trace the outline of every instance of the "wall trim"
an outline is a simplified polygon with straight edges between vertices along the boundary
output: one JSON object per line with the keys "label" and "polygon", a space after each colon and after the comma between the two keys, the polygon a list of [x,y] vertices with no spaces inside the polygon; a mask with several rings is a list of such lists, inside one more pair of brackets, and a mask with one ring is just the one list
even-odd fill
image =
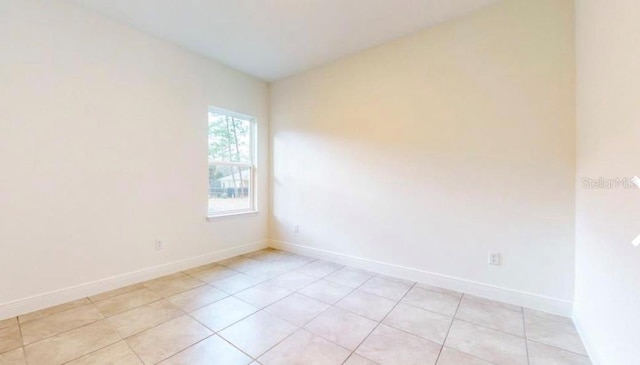
{"label": "wall trim", "polygon": [[494,300],[568,317],[572,317],[572,302],[569,301],[492,285],[403,266],[358,257],[335,252],[277,240],[270,240],[270,247],[355,267],[382,274],[427,284]]}
{"label": "wall trim", "polygon": [[583,326],[582,322],[579,318],[578,312],[574,307],[574,313],[572,318],[577,331],[580,338],[586,350],[592,365],[601,365],[605,364],[605,357],[598,351],[598,347],[594,346],[593,347],[593,343],[586,334],[586,330]]}
{"label": "wall trim", "polygon": [[0,304],[0,320],[17,316],[97,294],[129,285],[145,281],[191,268],[269,247],[269,240],[262,240],[251,243],[212,252],[143,269],[113,276],[41,294]]}

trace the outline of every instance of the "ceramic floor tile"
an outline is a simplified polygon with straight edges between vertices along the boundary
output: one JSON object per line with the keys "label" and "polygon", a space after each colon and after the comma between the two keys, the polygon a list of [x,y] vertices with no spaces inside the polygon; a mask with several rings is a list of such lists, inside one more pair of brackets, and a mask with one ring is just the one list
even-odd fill
{"label": "ceramic floor tile", "polygon": [[188,274],[202,281],[209,283],[229,277],[238,274],[239,272],[217,264],[214,266],[209,266],[198,271],[191,271],[185,272]]}
{"label": "ceramic floor tile", "polygon": [[12,317],[14,318],[10,318],[0,321],[0,329],[3,329],[9,327],[18,325],[17,317]]}
{"label": "ceramic floor tile", "polygon": [[[419,283],[414,283],[324,261],[271,249],[265,249],[223,261],[223,265],[212,263],[146,282],[132,285],[13,318],[0,320],[0,365],[141,365],[140,355],[149,364],[176,365],[217,365],[328,364],[361,365],[403,364],[438,365],[528,365],[591,365],[571,319]],[[140,356],[130,348],[134,344]]]}
{"label": "ceramic floor tile", "polygon": [[105,320],[81,327],[24,347],[28,363],[32,365],[60,365],[117,342],[120,341],[120,337],[117,333]]}
{"label": "ceramic floor tile", "polygon": [[160,295],[153,291],[145,287],[137,290],[132,291],[105,299],[100,301],[95,301],[94,305],[99,309],[101,313],[108,317],[120,313],[124,312],[155,301],[162,299]]}
{"label": "ceramic floor tile", "polygon": [[25,323],[32,320],[48,315],[64,311],[70,309],[85,305],[90,304],[89,298],[83,298],[71,302],[65,303],[34,312],[29,313],[18,317],[20,323]]}
{"label": "ceramic floor tile", "polygon": [[266,263],[260,261],[245,257],[241,256],[237,256],[232,258],[216,262],[218,264],[237,271],[244,272],[251,270],[258,269]]}
{"label": "ceramic floor tile", "polygon": [[573,325],[573,321],[571,318],[553,314],[548,313],[534,310],[528,308],[524,308],[524,316],[526,322],[535,322],[539,320],[546,320],[564,323],[568,325]]}
{"label": "ceramic floor tile", "polygon": [[449,316],[453,316],[457,309],[460,299],[460,298],[416,287],[413,287],[402,300],[404,303]]}
{"label": "ceramic floor tile", "polygon": [[452,290],[447,289],[422,283],[416,283],[416,287],[428,290],[437,292],[442,294],[446,294],[452,296],[460,298],[462,298],[463,294],[459,292]]}
{"label": "ceramic floor tile", "polygon": [[282,267],[291,270],[301,267],[316,260],[312,258],[299,255],[289,254],[278,259],[273,262],[275,262]]}
{"label": "ceramic floor tile", "polygon": [[257,308],[261,309],[276,302],[292,293],[292,291],[273,284],[269,282],[265,282],[235,294],[236,297],[252,305]]}
{"label": "ceramic floor tile", "polygon": [[455,319],[444,346],[457,350],[498,365],[527,365],[527,351],[524,338],[468,323]]}
{"label": "ceramic floor tile", "polygon": [[329,304],[334,304],[351,292],[354,289],[322,279],[300,290],[299,293],[319,300]]}
{"label": "ceramic floor tile", "polygon": [[525,324],[527,339],[540,343],[556,347],[565,350],[587,356],[587,354],[577,331],[574,325],[561,322],[529,318]]}
{"label": "ceramic floor tile", "polygon": [[169,301],[186,312],[190,312],[215,302],[229,296],[226,292],[208,285],[204,285],[181,293],[168,298]]}
{"label": "ceramic floor tile", "polygon": [[226,292],[231,294],[239,292],[248,288],[256,285],[266,280],[242,273],[238,273],[223,279],[217,280],[210,284]]}
{"label": "ceramic floor tile", "polygon": [[363,284],[371,278],[373,277],[373,273],[358,269],[347,267],[342,268],[323,278],[324,279],[338,284],[352,288],[355,288]]}
{"label": "ceramic floor tile", "polygon": [[184,270],[182,270],[183,273],[191,275],[191,274],[213,268],[217,267],[221,267],[222,266],[214,262],[213,262],[211,263],[210,263],[194,267]]}
{"label": "ceramic floor tile", "polygon": [[191,276],[181,272],[145,282],[144,285],[164,297],[167,298],[174,295],[188,290],[205,284],[205,283]]}
{"label": "ceramic floor tile", "polygon": [[242,255],[244,257],[256,260],[273,261],[281,258],[288,255],[281,251],[276,250],[268,248],[269,249],[265,249],[256,251],[246,254]]}
{"label": "ceramic floor tile", "polygon": [[519,312],[522,312],[523,308],[519,306],[514,305],[493,300],[480,297],[474,296],[468,294],[464,294],[464,298],[470,300],[485,304],[487,304],[497,306],[506,309]]}
{"label": "ceramic floor tile", "polygon": [[312,298],[295,293],[265,308],[266,311],[288,322],[298,326],[302,326],[322,312],[329,308],[329,305]]}
{"label": "ceramic floor tile", "polygon": [[378,365],[378,364],[363,357],[355,353],[353,353],[347,360],[344,364],[345,365]]}
{"label": "ceramic floor tile", "polygon": [[214,333],[195,320],[188,316],[184,315],[126,339],[126,341],[134,352],[138,355],[145,365],[156,364],[162,360],[166,359],[208,337]]}
{"label": "ceramic floor tile", "polygon": [[17,349],[4,353],[0,353],[0,365],[27,365],[23,349],[18,347]]}
{"label": "ceramic floor tile", "polygon": [[21,325],[21,329],[24,345],[36,342],[51,336],[98,321],[104,318],[100,311],[92,305],[83,306],[56,313],[30,321]]}
{"label": "ceramic floor tile", "polygon": [[386,277],[375,276],[360,287],[359,290],[398,301],[407,293],[414,283],[408,281]]}
{"label": "ceramic floor tile", "polygon": [[443,344],[450,327],[453,319],[447,316],[402,303],[399,303],[394,309],[385,319],[383,323],[387,325],[424,338],[439,344]]}
{"label": "ceramic floor tile", "polygon": [[264,311],[261,311],[227,328],[218,334],[241,350],[254,358],[257,358],[278,343],[295,331],[296,327],[281,319]]}
{"label": "ceramic floor tile", "polygon": [[276,262],[265,261],[262,266],[252,269],[246,270],[244,273],[249,276],[251,276],[264,281],[272,279],[287,273],[291,270],[290,269]]}
{"label": "ceramic floor tile", "polygon": [[174,305],[164,299],[114,316],[107,319],[110,324],[114,327],[123,338],[125,338],[180,316],[185,313]]}
{"label": "ceramic floor tile", "polygon": [[125,342],[119,342],[84,356],[65,365],[141,365],[143,364],[136,354],[135,354]]}
{"label": "ceramic floor tile", "polygon": [[305,329],[348,349],[354,350],[362,341],[376,326],[377,322],[363,317],[336,307],[332,307],[305,325]]}
{"label": "ceramic floor tile", "polygon": [[553,347],[529,341],[528,340],[529,365],[592,365],[588,357],[580,355]]}
{"label": "ceramic floor tile", "polygon": [[303,274],[311,276],[318,278],[322,278],[342,268],[344,266],[330,262],[318,260],[314,262],[309,263],[294,270],[294,272]]}
{"label": "ceramic floor tile", "polygon": [[395,306],[397,302],[393,300],[385,298],[372,294],[367,293],[359,290],[356,290],[339,301],[336,306],[376,321],[381,321],[391,310]]}
{"label": "ceramic floor tile", "polygon": [[145,288],[145,286],[141,283],[131,285],[127,286],[102,293],[89,297],[92,302],[95,302],[103,300],[123,294],[131,292],[140,289]]}
{"label": "ceramic floor tile", "polygon": [[444,347],[441,352],[438,360],[437,365],[494,365],[483,360],[461,352],[445,347]]}
{"label": "ceramic floor tile", "polygon": [[524,337],[524,322],[522,312],[509,310],[502,307],[481,303],[463,298],[456,314],[456,318],[512,334],[522,337]]}
{"label": "ceramic floor tile", "polygon": [[300,329],[277,345],[258,359],[262,364],[267,365],[340,365],[350,355],[349,351],[303,329]]}
{"label": "ceramic floor tile", "polygon": [[273,284],[287,289],[295,291],[301,289],[310,284],[318,280],[316,277],[302,273],[300,273],[293,271],[270,280]]}
{"label": "ceramic floor tile", "polygon": [[20,328],[17,326],[12,326],[0,330],[0,353],[8,352],[22,346],[23,344],[21,337]]}
{"label": "ceramic floor tile", "polygon": [[192,312],[191,315],[213,331],[218,331],[233,324],[238,321],[256,312],[258,309],[234,297],[228,297],[221,300]]}
{"label": "ceramic floor tile", "polygon": [[216,335],[208,338],[190,347],[183,351],[160,363],[160,365],[246,365],[252,362],[252,359],[234,347],[226,341]]}
{"label": "ceramic floor tile", "polygon": [[356,353],[381,365],[435,365],[441,346],[432,342],[385,325],[381,324],[362,344],[356,351]]}

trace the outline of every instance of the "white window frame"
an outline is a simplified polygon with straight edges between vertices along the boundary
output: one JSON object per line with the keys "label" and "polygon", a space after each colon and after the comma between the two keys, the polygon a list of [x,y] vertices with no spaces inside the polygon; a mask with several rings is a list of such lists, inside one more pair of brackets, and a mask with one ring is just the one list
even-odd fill
{"label": "white window frame", "polygon": [[[256,183],[257,179],[257,118],[247,115],[220,108],[210,106],[208,110],[207,119],[207,127],[209,122],[208,116],[210,112],[226,115],[235,118],[251,122],[250,134],[251,158],[251,163],[238,163],[226,161],[212,161],[211,164],[224,166],[247,167],[250,171],[249,175],[250,179],[249,184],[249,198],[250,206],[244,209],[228,210],[217,212],[209,210],[207,198],[207,219],[210,220],[217,218],[238,215],[250,214],[258,212],[257,201]],[[207,197],[211,188],[212,187],[208,186]],[[208,131],[207,133],[207,144],[208,142]],[[208,160],[207,170],[209,166]]]}

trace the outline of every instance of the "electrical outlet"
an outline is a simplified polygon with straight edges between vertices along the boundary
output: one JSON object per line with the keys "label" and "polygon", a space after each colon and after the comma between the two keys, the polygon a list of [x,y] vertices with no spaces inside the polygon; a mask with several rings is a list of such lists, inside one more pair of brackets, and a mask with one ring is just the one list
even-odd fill
{"label": "electrical outlet", "polygon": [[500,253],[494,252],[489,252],[489,256],[488,263],[491,265],[501,265],[501,257]]}
{"label": "electrical outlet", "polygon": [[300,232],[300,228],[299,225],[296,224],[294,227],[294,233],[296,233],[296,234]]}
{"label": "electrical outlet", "polygon": [[158,251],[163,250],[164,246],[163,241],[160,240],[156,240],[155,243],[155,249]]}

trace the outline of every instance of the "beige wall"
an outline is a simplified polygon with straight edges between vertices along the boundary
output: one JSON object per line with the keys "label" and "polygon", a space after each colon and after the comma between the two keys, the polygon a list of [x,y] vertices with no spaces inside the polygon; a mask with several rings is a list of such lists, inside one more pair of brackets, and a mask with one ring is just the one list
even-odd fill
{"label": "beige wall", "polygon": [[[0,305],[41,294],[261,240],[268,238],[268,87],[265,83],[103,18],[57,1],[0,0],[0,217]],[[259,201],[261,210],[259,214],[207,222],[207,108],[209,104],[258,117],[259,128]],[[164,251],[153,250],[156,238],[165,241]]]}
{"label": "beige wall", "polygon": [[[468,16],[272,84],[273,202],[272,237],[277,240],[416,269],[536,296],[570,306],[574,283],[574,195],[575,191],[574,38],[573,2],[566,0],[510,0]],[[487,266],[489,250],[503,253],[503,266]],[[300,233],[294,233],[294,225],[300,225]]]}
{"label": "beige wall", "polygon": [[631,246],[631,241],[640,234],[640,190],[619,188],[595,190],[582,187],[582,178],[629,178],[640,174],[640,159],[637,154],[640,142],[640,4],[637,0],[577,0],[577,48],[578,78],[577,101],[578,139],[576,241],[576,284],[575,319],[590,350],[594,365],[637,364],[640,360],[640,338],[637,333],[640,328],[640,248]]}

